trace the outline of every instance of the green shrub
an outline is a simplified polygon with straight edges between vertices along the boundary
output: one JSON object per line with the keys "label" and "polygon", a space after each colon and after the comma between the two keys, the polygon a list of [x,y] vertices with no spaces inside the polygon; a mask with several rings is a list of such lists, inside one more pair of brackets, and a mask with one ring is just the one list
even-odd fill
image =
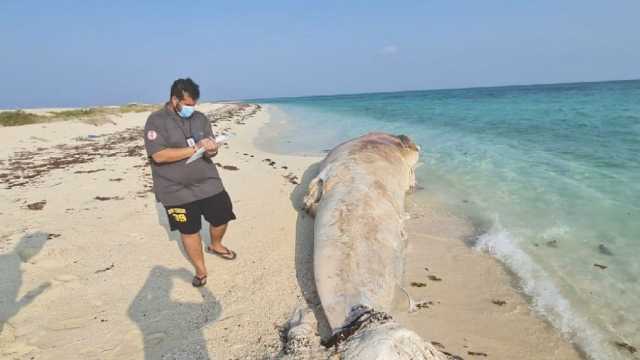
{"label": "green shrub", "polygon": [[133,103],[117,107],[105,107],[85,108],[68,110],[54,111],[50,112],[50,116],[31,113],[22,110],[10,111],[0,111],[0,126],[15,126],[45,122],[56,121],[61,121],[78,119],[84,121],[92,121],[100,116],[105,117],[108,115],[115,115],[127,113],[151,111],[157,110],[160,106],[156,104],[152,105]]}
{"label": "green shrub", "polygon": [[31,113],[26,112],[22,110],[15,111],[4,111],[0,112],[0,126],[17,126],[21,125],[32,124],[45,121],[47,120],[47,116],[39,115]]}

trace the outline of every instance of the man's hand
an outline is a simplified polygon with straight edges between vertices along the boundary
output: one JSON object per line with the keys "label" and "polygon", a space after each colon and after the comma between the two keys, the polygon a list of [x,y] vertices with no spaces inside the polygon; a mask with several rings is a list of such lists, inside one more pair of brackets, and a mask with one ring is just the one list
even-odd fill
{"label": "man's hand", "polygon": [[201,140],[196,144],[200,147],[204,147],[206,155],[211,156],[213,156],[217,154],[218,150],[218,145],[213,138],[205,138]]}

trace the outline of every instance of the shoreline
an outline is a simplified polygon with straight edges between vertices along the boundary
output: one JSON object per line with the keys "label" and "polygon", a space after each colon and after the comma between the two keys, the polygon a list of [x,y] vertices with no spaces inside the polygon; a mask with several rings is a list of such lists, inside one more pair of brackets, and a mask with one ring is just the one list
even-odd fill
{"label": "shoreline", "polygon": [[[405,224],[409,240],[404,281],[403,286],[415,301],[434,302],[412,314],[407,313],[408,305],[406,296],[398,291],[394,315],[406,326],[428,341],[434,341],[443,346],[439,349],[461,357],[475,356],[468,353],[485,354],[491,358],[546,359],[587,359],[586,353],[569,342],[547,319],[542,318],[531,309],[529,296],[523,293],[518,285],[519,279],[499,259],[470,247],[470,240],[479,236],[471,223],[455,216],[436,200],[427,200],[423,193],[407,194],[407,210],[411,217]],[[289,118],[283,117],[276,126],[280,129],[291,129],[286,123]],[[276,146],[262,146],[267,151],[285,152]],[[478,275],[479,270],[485,277]]]}
{"label": "shoreline", "polygon": [[[409,243],[404,286],[414,299],[427,301],[428,306],[415,314],[399,313],[398,318],[426,339],[437,342],[441,345],[440,349],[462,357],[486,355],[490,358],[545,359],[587,359],[586,354],[574,344],[570,343],[549,321],[535,313],[530,304],[531,299],[521,290],[517,276],[495,257],[474,248],[471,244],[478,236],[473,224],[454,215],[442,205],[435,202],[417,202],[411,205],[411,217],[406,224]],[[406,300],[403,300],[401,309],[406,309]]]}
{"label": "shoreline", "polygon": [[[16,358],[74,358],[138,358],[163,354],[175,349],[216,358],[272,358],[281,354],[282,347],[279,330],[295,309],[312,302],[312,221],[296,211],[295,205],[313,171],[310,167],[322,158],[267,152],[259,143],[276,117],[270,104],[245,121],[230,117],[217,120],[214,130],[227,130],[234,135],[213,162],[219,162],[222,179],[233,200],[239,219],[231,224],[224,243],[238,252],[238,260],[233,263],[207,256],[210,282],[201,292],[190,287],[191,266],[181,254],[177,234],[168,232],[161,212],[149,191],[150,173],[136,135],[149,113],[127,114],[114,119],[114,123],[97,126],[76,122],[36,124],[0,129],[8,140],[0,155],[0,173],[5,173],[18,153],[44,148],[21,162],[27,168],[71,154],[80,162],[49,169],[18,188],[0,190],[1,213],[9,225],[0,234],[0,265],[7,276],[2,283],[3,296],[11,295],[0,310],[9,317],[0,334],[0,355]],[[415,217],[406,224],[410,239],[405,280],[406,289],[417,300],[433,300],[434,305],[413,314],[406,314],[406,298],[399,296],[396,317],[427,340],[443,344],[446,351],[470,359],[485,353],[491,358],[540,358],[579,359],[578,353],[553,328],[532,313],[523,295],[510,286],[509,276],[497,260],[468,247],[463,241],[471,228],[448,215],[436,204],[424,204],[410,210]],[[104,151],[102,146],[86,147],[94,142],[76,139],[91,133],[99,137],[96,144],[109,146],[114,156],[81,157],[86,150]],[[226,104],[204,104],[198,109],[204,113],[220,111]],[[30,209],[29,205],[46,201],[41,210]],[[424,287],[410,287],[411,282],[427,283]],[[492,300],[507,301],[503,306],[495,305]],[[429,274],[442,280],[429,280]]]}

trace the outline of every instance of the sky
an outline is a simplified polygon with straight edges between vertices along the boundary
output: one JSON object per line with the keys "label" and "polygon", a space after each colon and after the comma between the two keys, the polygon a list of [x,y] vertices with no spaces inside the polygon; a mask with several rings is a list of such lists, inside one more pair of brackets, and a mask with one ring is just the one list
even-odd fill
{"label": "sky", "polygon": [[137,102],[161,102],[167,99],[172,80],[189,76],[201,85],[202,100],[219,100],[508,85],[611,80],[640,78],[640,2],[636,0],[593,1],[589,0],[496,1],[492,0],[352,1],[204,1],[58,0],[54,1],[2,0],[0,4],[0,108],[109,105]]}

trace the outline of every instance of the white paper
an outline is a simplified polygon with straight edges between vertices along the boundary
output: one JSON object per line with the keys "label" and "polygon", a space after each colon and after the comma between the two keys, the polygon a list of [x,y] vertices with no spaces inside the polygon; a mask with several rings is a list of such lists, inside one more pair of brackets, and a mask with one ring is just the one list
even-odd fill
{"label": "white paper", "polygon": [[229,138],[227,135],[222,134],[215,137],[215,139],[216,143],[221,144],[223,144],[227,142]]}
{"label": "white paper", "polygon": [[204,147],[200,147],[186,162],[186,164],[188,164],[202,157],[205,151],[205,149]]}
{"label": "white paper", "polygon": [[[186,162],[186,164],[189,164],[194,161],[202,157],[205,151],[205,147],[200,147]],[[229,138],[230,137],[224,134],[222,134],[214,137],[217,144],[223,144],[227,142]]]}

